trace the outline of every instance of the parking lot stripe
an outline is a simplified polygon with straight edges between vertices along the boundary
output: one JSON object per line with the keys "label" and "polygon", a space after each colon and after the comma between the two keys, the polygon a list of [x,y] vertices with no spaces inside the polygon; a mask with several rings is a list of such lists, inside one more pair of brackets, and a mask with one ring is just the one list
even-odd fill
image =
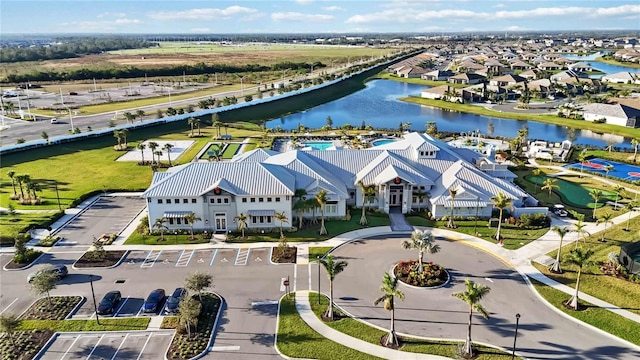
{"label": "parking lot stripe", "polygon": [[0,311],[0,315],[6,311],[10,307],[19,299],[17,298],[13,300],[9,305],[4,308],[4,310]]}
{"label": "parking lot stripe", "polygon": [[212,266],[216,257],[217,253],[218,253],[218,249],[214,249],[210,263],[210,266]]}
{"label": "parking lot stripe", "polygon": [[114,360],[116,357],[123,344],[124,344],[126,340],[129,335],[129,333],[127,333],[121,343],[116,350],[114,354],[111,359],[112,360]]}
{"label": "parking lot stripe", "polygon": [[152,267],[160,256],[162,252],[162,250],[151,250],[143,262],[140,267],[143,268],[147,268]]}
{"label": "parking lot stripe", "polygon": [[121,303],[120,305],[114,314],[113,317],[117,317],[117,316],[124,306],[127,301],[128,301],[129,297],[128,295]]}
{"label": "parking lot stripe", "polygon": [[178,267],[186,267],[189,263],[192,257],[195,252],[195,250],[191,250],[191,252],[187,252],[187,250],[183,250],[179,257],[178,261],[177,261],[175,266]]}
{"label": "parking lot stripe", "polygon": [[90,359],[91,355],[93,354],[95,350],[98,346],[101,341],[105,336],[104,334],[103,334],[98,341],[94,346],[93,348],[87,357],[87,360]]}
{"label": "parking lot stripe", "polygon": [[148,343],[153,335],[153,333],[149,335],[149,336],[145,342],[136,360],[139,360],[141,358],[144,351]]}
{"label": "parking lot stripe", "polygon": [[81,336],[79,335],[78,335],[71,344],[62,356],[61,359],[61,360],[65,358],[65,357],[73,347],[78,340],[79,340]]}
{"label": "parking lot stripe", "polygon": [[250,249],[251,248],[240,248],[242,249],[238,249],[238,250],[234,264],[235,265],[246,265],[248,260]]}

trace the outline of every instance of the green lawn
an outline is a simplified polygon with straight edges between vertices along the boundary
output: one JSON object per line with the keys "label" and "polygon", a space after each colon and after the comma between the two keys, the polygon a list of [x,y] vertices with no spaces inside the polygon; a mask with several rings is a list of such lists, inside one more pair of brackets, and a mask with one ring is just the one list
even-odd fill
{"label": "green lawn", "polygon": [[309,260],[311,261],[316,260],[319,258],[317,257],[322,257],[326,255],[333,247],[329,246],[323,246],[321,247],[309,247]]}
{"label": "green lawn", "polygon": [[[559,178],[557,180],[558,188],[552,191],[559,194],[563,202],[564,203],[574,207],[593,209],[595,207],[599,208],[603,207],[606,201],[615,201],[619,196],[614,192],[602,189],[600,189],[603,194],[600,198],[598,204],[596,205],[593,199],[589,194],[594,188],[585,186]],[[550,177],[545,176],[525,176],[525,180],[535,184],[540,188],[542,187],[545,180]],[[549,193],[546,189],[543,191]]]}
{"label": "green lawn", "polygon": [[[631,163],[633,164],[634,155],[633,151],[629,152],[620,152],[603,150],[593,149],[587,149],[585,154],[589,157],[595,157],[600,158],[622,162]],[[636,155],[636,163],[640,161],[640,155]]]}
{"label": "green lawn", "polygon": [[58,332],[71,332],[94,331],[114,331],[137,330],[146,330],[150,319],[149,317],[123,318],[99,318],[100,324],[99,326],[95,319],[89,320],[23,320],[19,330],[24,330],[47,329]]}
{"label": "green lawn", "polygon": [[[488,227],[488,221],[482,220],[477,220],[477,227],[475,221],[471,220],[460,220],[455,222],[458,227],[455,229],[446,228],[447,221],[436,221],[428,220],[422,216],[410,215],[405,217],[409,223],[414,226],[419,226],[440,228],[474,236],[474,228],[481,239],[494,243],[498,242],[491,237],[497,233],[497,226],[494,222],[492,229]],[[523,229],[514,225],[502,224],[501,233],[503,237],[503,244],[504,248],[511,250],[517,249],[544,235],[550,228]]]}
{"label": "green lawn", "polygon": [[627,319],[608,310],[593,305],[584,301],[580,302],[588,308],[582,311],[574,311],[564,306],[563,303],[571,298],[571,296],[560,291],[545,285],[535,280],[531,280],[539,294],[561,311],[577,319],[603,330],[637,345],[640,345],[640,327],[637,322]]}
{"label": "green lawn", "polygon": [[13,243],[15,236],[19,233],[25,232],[32,228],[41,227],[46,226],[52,222],[52,220],[60,217],[61,213],[56,212],[52,213],[48,213],[44,214],[40,213],[16,214],[13,217],[6,214],[0,214],[0,227],[3,231],[0,231],[0,243]]}
{"label": "green lawn", "polygon": [[360,360],[381,359],[376,357],[357,351],[327,339],[317,333],[306,324],[300,317],[295,307],[294,294],[293,292],[290,297],[283,297],[280,304],[276,346],[280,352],[287,356],[295,358],[338,360],[352,360],[356,359]]}
{"label": "green lawn", "polygon": [[241,145],[240,143],[231,143],[227,144],[222,154],[222,158],[226,160],[233,158],[233,157],[237,152]]}
{"label": "green lawn", "polygon": [[[591,260],[597,263],[595,265],[585,267],[581,277],[580,290],[595,297],[635,313],[640,315],[640,306],[638,300],[640,296],[640,285],[624,280],[604,275],[600,269],[598,263],[607,261],[610,252],[618,254],[620,245],[638,240],[637,234],[640,230],[640,221],[631,220],[629,231],[625,231],[626,222],[615,226],[609,226],[606,233],[606,242],[600,242],[602,234],[598,233],[587,237],[585,246],[592,249],[595,253]],[[571,287],[575,286],[577,273],[574,267],[564,264],[562,274],[551,274],[546,267],[533,263],[536,267],[548,277]],[[576,245],[570,244],[563,247],[562,254],[567,254]],[[553,251],[547,254],[555,258],[557,252]]]}
{"label": "green lawn", "polygon": [[[359,222],[361,211],[360,209],[351,209],[351,218],[349,221],[337,219],[325,219],[325,225],[328,235],[319,235],[320,223],[320,218],[318,215],[318,224],[309,226],[308,224],[301,230],[294,232],[285,232],[288,242],[306,242],[323,241],[347,232],[364,228]],[[235,243],[272,242],[279,242],[279,230],[275,229],[273,231],[264,233],[255,233],[250,229],[245,232],[246,239],[241,238],[240,232],[231,232],[231,238],[226,242]],[[369,223],[366,227],[387,226],[391,225],[387,214],[376,213],[367,215]],[[289,219],[295,227],[298,225],[297,217],[293,220]]]}
{"label": "green lawn", "polygon": [[164,245],[187,244],[193,244],[208,243],[210,240],[210,236],[206,237],[198,234],[194,234],[195,240],[191,240],[189,234],[180,234],[176,235],[170,232],[166,232],[164,235],[164,241],[162,240],[160,235],[143,235],[136,232],[133,232],[125,242],[125,245]]}
{"label": "green lawn", "polygon": [[[346,317],[336,321],[324,323],[329,327],[353,337],[363,340],[376,345],[380,343],[380,338],[388,332],[377,329],[352,318]],[[456,358],[456,350],[460,343],[454,342],[446,342],[417,339],[408,339],[405,343],[399,350],[409,352],[438,355],[452,358]],[[473,359],[482,360],[506,360],[511,359],[511,355],[499,350],[482,346],[478,346],[476,350],[480,353]],[[327,309],[329,303],[327,297],[320,295],[320,304],[318,304],[318,293],[312,291],[309,295],[309,299],[313,312],[320,318],[321,314]],[[461,338],[467,334],[461,334]]]}

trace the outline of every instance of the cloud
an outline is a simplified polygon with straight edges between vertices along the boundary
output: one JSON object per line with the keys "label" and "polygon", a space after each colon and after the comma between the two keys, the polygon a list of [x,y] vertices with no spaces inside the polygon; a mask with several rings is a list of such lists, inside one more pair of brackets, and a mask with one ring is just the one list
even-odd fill
{"label": "cloud", "polygon": [[246,15],[254,15],[258,14],[258,10],[251,8],[236,6],[231,6],[223,9],[213,8],[206,8],[192,9],[181,11],[171,11],[151,12],[146,15],[149,17],[158,20],[213,20],[222,18],[227,19],[233,16]]}
{"label": "cloud", "polygon": [[144,23],[138,19],[132,19],[120,18],[112,21],[86,21],[68,22],[59,24],[60,27],[64,27],[69,32],[95,32],[100,33],[112,31],[111,32],[122,30],[126,30],[130,29],[122,26],[131,25],[138,25]]}
{"label": "cloud", "polygon": [[137,19],[116,19],[113,23],[117,25],[124,25],[137,24],[141,24],[142,22],[141,20]]}
{"label": "cloud", "polygon": [[492,6],[495,8],[504,8],[505,6],[505,4],[501,3],[499,3]]}
{"label": "cloud", "polygon": [[325,22],[334,20],[334,16],[330,15],[314,14],[307,14],[295,12],[278,12],[270,14],[273,21],[280,22],[292,21],[295,22]]}
{"label": "cloud", "polygon": [[103,12],[105,13],[98,14],[97,17],[99,18],[103,18],[112,17],[121,18],[126,17],[126,15],[125,13],[121,13]]}
{"label": "cloud", "polygon": [[295,2],[302,5],[306,5],[310,4],[314,2],[314,0],[295,0]]}
{"label": "cloud", "polygon": [[328,11],[340,11],[345,10],[342,7],[338,6],[329,6],[325,7],[322,7],[323,10]]}
{"label": "cloud", "polygon": [[515,25],[513,26],[509,26],[504,28],[503,30],[508,31],[520,31],[531,30],[526,28],[525,28]]}
{"label": "cloud", "polygon": [[190,30],[190,32],[195,33],[209,33],[212,31],[208,28],[194,28]]}

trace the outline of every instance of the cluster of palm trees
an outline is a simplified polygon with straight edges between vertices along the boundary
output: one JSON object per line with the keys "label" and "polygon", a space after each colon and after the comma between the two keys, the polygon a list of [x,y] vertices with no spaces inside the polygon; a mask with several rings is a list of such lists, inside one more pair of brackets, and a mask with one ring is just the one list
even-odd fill
{"label": "cluster of palm trees", "polygon": [[163,150],[167,151],[168,165],[172,167],[171,156],[171,151],[176,145],[166,142],[161,148],[157,142],[151,141],[146,144],[141,142],[136,147],[141,153],[141,160],[140,165],[146,165],[147,163],[144,158],[144,153],[145,149],[150,148],[152,157],[151,162],[152,167],[157,167],[162,165],[160,160],[163,154]]}
{"label": "cluster of palm trees", "polygon": [[121,150],[126,150],[127,148],[128,142],[127,144],[128,130],[126,129],[115,129],[113,132],[114,139],[115,137],[117,141],[116,150],[120,151]]}
{"label": "cluster of palm trees", "polygon": [[[11,199],[19,200],[23,203],[30,203],[34,204],[39,203],[40,199],[36,193],[43,190],[42,189],[39,183],[33,179],[27,174],[17,174],[12,170],[7,172],[7,175],[11,180],[13,192]],[[16,183],[20,192],[20,193],[17,192]]]}
{"label": "cluster of palm trees", "polygon": [[139,109],[134,113],[128,111],[123,113],[124,118],[128,121],[126,122],[133,123],[137,117],[138,118],[142,121],[142,119],[146,114],[144,110]]}
{"label": "cluster of palm trees", "polygon": [[307,193],[305,189],[296,189],[293,196],[296,201],[293,206],[293,210],[297,213],[299,224],[299,230],[304,226],[304,221],[303,214],[308,211],[313,211],[313,216],[309,223],[313,224],[318,223],[315,214],[316,209],[320,208],[321,216],[321,226],[319,231],[319,235],[326,235],[327,231],[325,225],[325,206],[328,200],[327,194],[328,194],[326,190],[321,190],[312,198],[306,199]]}
{"label": "cluster of palm trees", "polygon": [[[164,217],[157,218],[153,224],[152,228],[159,232],[161,237],[159,241],[165,241],[164,234],[168,229],[166,225],[168,222],[168,218],[163,216]],[[190,241],[195,239],[194,233],[194,229],[193,227],[195,223],[202,220],[201,218],[196,215],[193,211],[182,216],[184,220],[189,225],[190,229]]]}

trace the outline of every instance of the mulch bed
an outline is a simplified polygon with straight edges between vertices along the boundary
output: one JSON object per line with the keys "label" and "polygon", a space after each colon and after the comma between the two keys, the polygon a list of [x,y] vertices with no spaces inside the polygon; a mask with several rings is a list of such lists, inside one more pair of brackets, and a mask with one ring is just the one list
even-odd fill
{"label": "mulch bed", "polygon": [[40,349],[44,346],[54,333],[53,331],[46,329],[40,330],[16,331],[13,335],[13,342],[6,336],[0,338],[0,352],[3,360],[29,360],[33,359]]}
{"label": "mulch bed", "polygon": [[412,286],[427,287],[435,287],[444,284],[448,279],[448,273],[441,265],[430,262],[423,262],[424,276],[420,277],[418,273],[418,263],[414,260],[402,261],[398,263],[393,274],[401,281]]}
{"label": "mulch bed", "polygon": [[[203,293],[202,298],[203,302],[202,307],[202,312],[198,317],[197,332],[192,329],[191,338],[188,338],[187,332],[177,331],[167,351],[166,358],[170,360],[185,360],[190,359],[205,351],[208,346],[212,330],[218,315],[218,310],[221,305],[220,299],[215,295],[208,293]],[[193,297],[198,299],[197,294]]]}
{"label": "mulch bed", "polygon": [[74,266],[78,268],[91,268],[110,267],[116,265],[125,254],[126,254],[127,250],[121,250],[117,251],[106,251],[106,255],[104,260],[98,261],[89,260],[86,252],[75,262]]}
{"label": "mulch bed", "polygon": [[279,257],[277,256],[277,252],[279,251],[278,247],[273,248],[272,254],[271,257],[271,261],[275,263],[296,263],[297,257],[297,248],[292,246],[290,246],[285,249],[283,254]]}
{"label": "mulch bed", "polygon": [[82,300],[82,297],[78,296],[51,296],[51,304],[49,303],[49,299],[45,297],[38,300],[33,304],[21,315],[20,319],[25,320],[64,320]]}
{"label": "mulch bed", "polygon": [[16,270],[21,269],[23,269],[31,265],[35,260],[39,258],[42,253],[42,252],[37,251],[39,252],[34,252],[34,255],[32,255],[31,261],[30,261],[23,263],[17,263],[12,260],[8,263],[5,266],[6,269]]}

